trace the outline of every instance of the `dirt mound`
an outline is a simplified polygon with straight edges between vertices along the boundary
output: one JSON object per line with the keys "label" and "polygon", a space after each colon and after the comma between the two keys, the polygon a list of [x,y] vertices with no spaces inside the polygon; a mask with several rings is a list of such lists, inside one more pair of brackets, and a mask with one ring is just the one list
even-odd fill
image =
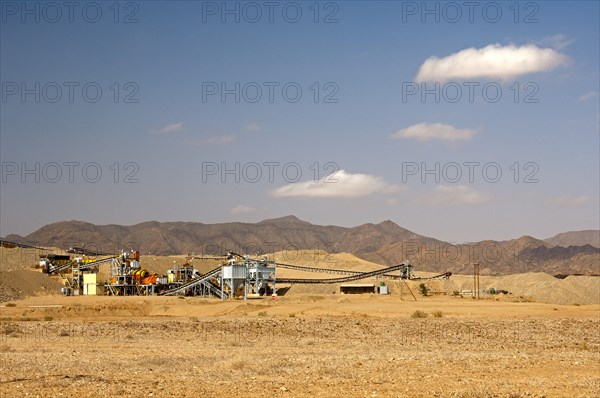
{"label": "dirt mound", "polygon": [[[142,255],[140,259],[140,263],[141,267],[150,271],[165,275],[166,275],[168,269],[172,269],[176,267],[181,267],[186,261],[185,256],[162,256]],[[196,266],[200,264],[193,264]]]}
{"label": "dirt mound", "polygon": [[[545,273],[527,273],[502,276],[480,276],[480,288],[484,290],[493,288],[497,290],[506,290],[516,296],[525,296],[539,302],[568,305],[573,304],[600,304],[600,277],[586,276],[570,276],[565,279],[559,279]],[[449,295],[454,291],[469,290],[473,289],[473,277],[469,275],[453,275],[446,285],[445,290]]]}
{"label": "dirt mound", "polygon": [[47,275],[33,270],[32,267],[39,263],[40,256],[45,256],[50,253],[59,254],[68,254],[64,251],[56,248],[23,248],[15,247],[13,248],[1,246],[0,249],[0,302],[4,302],[12,300],[16,300],[33,295],[52,295],[60,293],[60,289],[63,285]]}
{"label": "dirt mound", "polygon": [[35,248],[21,248],[17,247],[11,248],[0,246],[0,271],[7,271],[31,269],[34,266],[39,263],[40,256],[45,256],[50,253],[59,254],[68,254],[63,250],[52,248],[41,249]]}
{"label": "dirt mound", "polygon": [[4,302],[8,301],[21,299],[28,296],[37,295],[56,295],[60,293],[60,288],[64,286],[59,282],[45,274],[36,271],[24,270],[15,270],[11,271],[0,271],[0,302]]}
{"label": "dirt mound", "polygon": [[[498,276],[480,276],[480,289],[485,290],[493,288],[497,290],[506,290],[516,297],[522,296],[530,300],[546,303],[567,305],[576,304],[600,304],[600,277],[586,276],[570,276],[564,279],[559,279],[546,273],[539,272]],[[313,251],[288,251],[269,255],[269,259],[274,258],[287,258],[289,263],[313,267],[359,271],[370,271],[385,267],[380,265],[360,259],[349,253],[329,254],[325,252]],[[452,295],[454,291],[471,290],[473,286],[473,275],[453,275],[449,280],[441,281],[437,280],[424,282],[433,294],[444,292],[448,295]],[[308,294],[331,294],[335,292],[339,293],[339,284],[326,284],[308,285],[294,284],[286,291],[285,295]],[[278,278],[301,278],[320,279],[336,277],[338,275],[332,274],[301,271],[279,268],[276,273]],[[389,286],[392,294],[398,293],[400,286],[397,281],[385,279],[385,283]],[[409,281],[409,288],[418,295],[420,281],[413,282]],[[436,273],[424,272],[417,268],[414,273],[419,277],[430,277]],[[380,279],[371,278],[360,282],[378,284]]]}

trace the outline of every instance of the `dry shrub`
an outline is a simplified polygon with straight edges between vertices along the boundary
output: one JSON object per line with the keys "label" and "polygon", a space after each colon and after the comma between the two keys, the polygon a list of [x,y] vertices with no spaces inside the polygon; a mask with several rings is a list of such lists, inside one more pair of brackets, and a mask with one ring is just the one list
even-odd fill
{"label": "dry shrub", "polygon": [[428,316],[429,315],[425,312],[420,310],[416,310],[411,314],[411,318],[427,318]]}

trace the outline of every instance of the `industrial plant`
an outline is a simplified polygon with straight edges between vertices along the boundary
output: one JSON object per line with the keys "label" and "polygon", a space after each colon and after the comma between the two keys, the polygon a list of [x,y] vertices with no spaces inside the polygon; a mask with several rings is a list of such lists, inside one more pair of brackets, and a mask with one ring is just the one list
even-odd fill
{"label": "industrial plant", "polygon": [[[65,285],[61,290],[65,296],[77,295],[146,296],[196,296],[221,299],[240,298],[246,299],[277,295],[276,284],[341,284],[340,293],[371,292],[385,294],[390,293],[384,283],[355,285],[346,283],[369,278],[411,280],[419,280],[448,279],[452,274],[448,272],[427,278],[414,277],[413,267],[408,260],[393,266],[365,272],[340,269],[321,268],[270,261],[264,256],[256,258],[231,252],[223,256],[187,256],[185,265],[167,270],[166,275],[150,272],[141,265],[139,251],[124,251],[118,255],[110,255],[88,252],[82,249],[71,248],[67,251],[75,256],[50,254],[42,256],[37,267],[47,274],[60,276]],[[334,274],[339,275],[331,278],[277,278],[277,267],[298,271]],[[191,264],[194,259],[207,260],[220,260],[222,264],[203,274]],[[100,259],[90,259],[86,256],[104,257]],[[105,271],[100,272],[102,265]]]}

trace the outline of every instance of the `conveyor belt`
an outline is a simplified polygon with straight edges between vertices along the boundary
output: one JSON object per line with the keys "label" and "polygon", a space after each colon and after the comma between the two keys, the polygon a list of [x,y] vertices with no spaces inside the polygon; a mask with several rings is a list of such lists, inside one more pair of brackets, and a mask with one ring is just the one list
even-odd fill
{"label": "conveyor belt", "polygon": [[[405,264],[400,264],[398,265],[378,270],[356,274],[346,277],[335,278],[319,279],[287,278],[277,278],[277,283],[287,283],[292,284],[296,283],[309,284],[319,284],[342,283],[384,275],[389,272],[400,270]],[[418,281],[422,281],[440,279],[447,279],[452,275],[451,271],[431,277],[423,278],[414,278],[409,280]],[[396,278],[400,278],[397,275]]]}
{"label": "conveyor belt", "polygon": [[54,267],[48,269],[48,273],[51,274],[53,273],[62,271],[67,269],[70,268],[76,264],[75,260],[62,265]]}
{"label": "conveyor belt", "polygon": [[451,272],[448,272],[441,274],[433,276],[433,277],[422,278],[418,277],[419,278],[413,278],[409,280],[418,281],[430,280],[441,279],[448,279],[452,274]]}
{"label": "conveyor belt", "polygon": [[[98,265],[111,261],[119,256],[110,257],[92,262],[87,263],[78,265],[79,270],[86,270]],[[77,266],[77,262],[73,261],[62,265],[48,270],[49,274],[62,271],[72,267]]]}
{"label": "conveyor belt", "polygon": [[77,254],[95,257],[98,256],[116,256],[112,253],[110,253],[98,252],[94,251],[83,248],[77,247],[71,247],[66,251],[69,253]]}
{"label": "conveyor belt", "polygon": [[275,262],[276,266],[278,267],[296,270],[303,271],[311,272],[330,273],[335,274],[354,275],[358,275],[364,272],[346,270],[336,269],[319,268],[304,266],[295,265],[283,263]]}
{"label": "conveyor belt", "polygon": [[316,279],[292,278],[277,278],[277,283],[288,283],[292,284],[296,283],[313,284],[341,283],[364,279],[381,275],[391,272],[399,270],[406,265],[403,263],[390,267],[368,272],[360,273],[353,275],[338,278]]}
{"label": "conveyor belt", "polygon": [[[348,275],[359,275],[365,273],[362,271],[355,271],[339,269],[334,269],[313,267],[297,265],[277,262],[268,262],[275,265],[278,267],[284,268],[301,271],[312,272],[326,273]],[[233,252],[229,252],[230,254],[243,259],[244,257],[238,254]],[[259,260],[253,259],[253,261],[261,261]]]}
{"label": "conveyor belt", "polygon": [[[366,272],[336,269],[322,268],[296,265],[284,263],[273,262],[278,267],[301,271],[310,272],[326,273],[348,275],[347,277],[319,279],[307,278],[277,278],[277,283],[302,283],[311,284],[340,283],[368,278],[376,276],[382,276],[396,279],[400,279],[400,276],[395,274],[389,274],[389,272],[397,271],[408,264],[404,262],[398,265],[373,271]],[[423,278],[413,278],[409,280],[423,281],[449,278],[453,273],[447,272],[435,276]],[[228,254],[244,259],[244,256],[234,252],[229,252]]]}
{"label": "conveyor belt", "polygon": [[2,240],[0,240],[0,246],[8,248],[12,248],[17,247],[24,248],[37,249],[47,251],[51,249],[46,248],[29,245],[10,241]]}
{"label": "conveyor belt", "polygon": [[216,277],[220,272],[222,267],[218,265],[218,267],[210,271],[204,275],[198,278],[193,279],[181,285],[171,289],[161,292],[160,295],[170,296],[179,294],[185,292],[185,291],[198,285],[201,285],[207,287],[214,294],[222,298],[221,290],[211,283],[210,280]]}

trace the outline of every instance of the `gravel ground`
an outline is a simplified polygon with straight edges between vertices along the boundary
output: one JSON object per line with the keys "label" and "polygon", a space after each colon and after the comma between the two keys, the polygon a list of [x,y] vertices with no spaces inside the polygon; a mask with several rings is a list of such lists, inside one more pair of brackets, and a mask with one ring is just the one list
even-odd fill
{"label": "gravel ground", "polygon": [[[131,300],[102,302],[105,298],[70,302],[61,297],[62,308],[33,308],[29,306],[41,302],[17,302],[15,307],[4,308],[0,332],[0,353],[2,360],[0,395],[4,397],[38,396],[123,397],[273,396],[300,397],[598,397],[600,389],[600,321],[597,306],[553,308],[545,304],[515,303],[466,303],[470,307],[451,312],[461,301],[445,298],[428,304],[418,303],[429,317],[420,319],[409,316],[417,304],[387,298],[351,297],[342,301],[312,296],[287,302],[224,303],[207,300]],[[188,316],[167,316],[177,308],[186,308]],[[386,308],[382,316],[374,316],[376,308]],[[135,316],[135,306],[146,308]],[[346,307],[353,307],[353,313],[344,313]],[[520,305],[522,309],[509,316]]]}

